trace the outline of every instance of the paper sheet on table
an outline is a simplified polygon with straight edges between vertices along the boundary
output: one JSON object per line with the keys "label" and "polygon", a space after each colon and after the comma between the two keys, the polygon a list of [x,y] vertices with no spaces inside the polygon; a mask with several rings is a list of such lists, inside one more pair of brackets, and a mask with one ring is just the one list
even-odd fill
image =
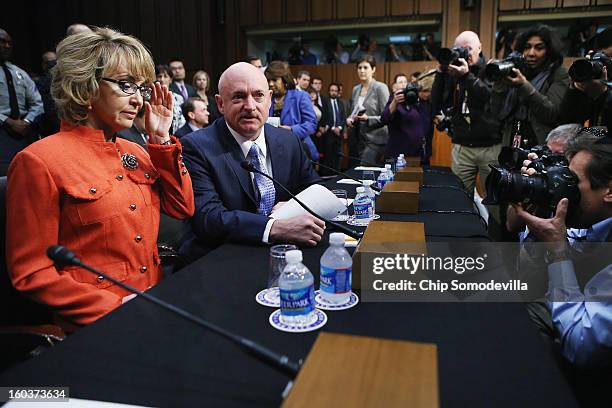
{"label": "paper sheet on table", "polygon": [[354,180],[346,178],[339,180],[335,183],[342,184],[347,184],[358,185],[362,185],[362,183],[360,183]]}
{"label": "paper sheet on table", "polygon": [[368,170],[381,172],[381,171],[385,170],[385,168],[375,167],[359,166],[354,169],[357,171],[368,171]]}
{"label": "paper sheet on table", "polygon": [[[314,184],[297,194],[297,198],[313,211],[323,218],[331,220],[346,209],[345,204],[328,189],[318,184]],[[290,199],[270,216],[275,219],[285,219],[301,215],[308,214],[294,199]]]}

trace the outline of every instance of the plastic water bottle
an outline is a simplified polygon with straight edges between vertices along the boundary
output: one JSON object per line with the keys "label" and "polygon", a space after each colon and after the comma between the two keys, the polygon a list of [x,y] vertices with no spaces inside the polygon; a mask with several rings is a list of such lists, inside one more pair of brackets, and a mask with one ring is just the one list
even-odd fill
{"label": "plastic water bottle", "polygon": [[385,165],[385,170],[381,171],[377,179],[376,184],[378,188],[382,191],[382,190],[386,184],[390,181],[389,178],[386,167]]}
{"label": "plastic water bottle", "polygon": [[330,245],[320,259],[320,289],[323,300],[329,303],[338,304],[343,304],[349,301],[351,292],[352,276],[352,258],[344,246],[344,233],[331,233],[329,240]]}
{"label": "plastic water bottle", "polygon": [[374,217],[376,204],[375,205],[376,199],[376,195],[371,187],[371,185],[375,183],[374,182],[373,180],[364,180],[363,182],[365,193],[370,197],[372,205],[372,217]]}
{"label": "plastic water bottle", "polygon": [[405,159],[403,152],[402,154],[399,154],[396,164],[396,170],[398,170],[402,169],[406,167],[407,163]]}
{"label": "plastic water bottle", "polygon": [[313,276],[309,270],[302,262],[302,252],[299,250],[291,250],[286,252],[285,257],[287,264],[282,273],[279,279],[280,298],[281,310],[281,320],[286,324],[299,326],[307,324],[314,316],[315,305],[314,294],[314,281]]}
{"label": "plastic water bottle", "polygon": [[372,202],[369,196],[365,192],[365,188],[361,186],[356,188],[357,194],[353,202],[354,216],[354,221],[355,225],[362,226],[367,226],[373,218],[373,213]]}
{"label": "plastic water bottle", "polygon": [[390,164],[386,164],[385,167],[387,175],[388,182],[390,182],[394,181],[394,174],[391,168],[391,166]]}

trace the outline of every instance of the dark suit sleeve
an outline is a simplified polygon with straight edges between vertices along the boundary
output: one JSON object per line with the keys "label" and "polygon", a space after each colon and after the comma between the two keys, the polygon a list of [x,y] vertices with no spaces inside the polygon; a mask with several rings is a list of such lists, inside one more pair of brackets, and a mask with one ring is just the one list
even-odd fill
{"label": "dark suit sleeve", "polygon": [[217,191],[217,185],[228,183],[238,188],[238,181],[233,179],[233,174],[226,174],[224,180],[220,180],[213,166],[201,151],[197,147],[192,134],[184,137],[181,141],[183,145],[183,158],[191,176],[195,201],[195,212],[191,221],[194,234],[202,241],[217,245],[227,241],[251,244],[261,244],[265,227],[270,218],[246,211],[227,209]]}
{"label": "dark suit sleeve", "polygon": [[296,194],[300,192],[311,185],[323,181],[315,171],[306,153],[303,148],[303,145],[297,139],[293,139],[296,149],[299,149],[299,161],[296,163],[299,167],[299,191],[293,193]]}

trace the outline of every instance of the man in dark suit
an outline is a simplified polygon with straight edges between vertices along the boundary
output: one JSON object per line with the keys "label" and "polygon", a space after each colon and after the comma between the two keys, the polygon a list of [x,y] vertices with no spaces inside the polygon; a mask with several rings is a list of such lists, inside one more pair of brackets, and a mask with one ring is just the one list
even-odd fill
{"label": "man in dark suit", "polygon": [[191,229],[180,251],[191,260],[204,253],[211,247],[226,242],[237,242],[250,244],[273,243],[295,243],[300,245],[315,246],[320,240],[324,230],[324,223],[308,214],[283,220],[275,220],[269,217],[273,209],[282,202],[289,199],[288,195],[263,176],[247,172],[239,164],[247,159],[258,169],[272,175],[295,194],[320,180],[314,171],[298,138],[289,131],[265,124],[269,114],[271,95],[266,78],[260,70],[248,63],[240,62],[229,67],[222,75],[219,81],[219,95],[215,96],[220,112],[225,116],[216,120],[213,125],[192,133],[182,138],[184,161],[191,175],[196,203],[196,212],[190,223]]}
{"label": "man in dark suit", "polygon": [[144,118],[145,108],[143,107],[137,114],[135,119],[131,128],[124,129],[118,132],[117,135],[119,137],[131,141],[140,145],[146,149],[146,143],[148,140],[148,136],[145,129]]}
{"label": "man in dark suit", "polygon": [[185,82],[186,72],[184,65],[182,61],[178,59],[175,59],[170,61],[168,65],[173,75],[173,81],[169,87],[170,91],[182,96],[184,101],[187,101],[189,97],[193,97],[197,95],[195,88],[189,84]]}
{"label": "man in dark suit", "polygon": [[186,123],[184,126],[177,130],[175,136],[179,138],[198,130],[208,125],[209,112],[207,106],[207,102],[198,97],[191,97],[184,103],[183,103],[181,107],[184,118],[185,116]]}
{"label": "man in dark suit", "polygon": [[[322,156],[320,159],[321,164],[331,167],[337,170],[340,168],[340,153],[342,142],[345,132],[346,111],[339,98],[339,85],[336,83],[330,83],[328,90],[329,97],[322,97],[322,118],[321,123],[326,131],[321,138],[321,150]],[[321,167],[320,175],[333,175],[334,173]]]}

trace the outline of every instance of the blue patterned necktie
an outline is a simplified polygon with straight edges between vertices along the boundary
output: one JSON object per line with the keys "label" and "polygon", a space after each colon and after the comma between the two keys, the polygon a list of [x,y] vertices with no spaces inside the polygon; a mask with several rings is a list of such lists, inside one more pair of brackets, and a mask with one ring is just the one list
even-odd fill
{"label": "blue patterned necktie", "polygon": [[[258,213],[267,216],[270,214],[274,205],[275,197],[275,190],[274,183],[269,179],[258,173],[254,173],[254,178],[257,188],[259,191],[259,198]],[[250,161],[256,169],[265,173],[268,174],[263,157],[260,152],[259,146],[255,143],[253,143],[248,154]]]}

